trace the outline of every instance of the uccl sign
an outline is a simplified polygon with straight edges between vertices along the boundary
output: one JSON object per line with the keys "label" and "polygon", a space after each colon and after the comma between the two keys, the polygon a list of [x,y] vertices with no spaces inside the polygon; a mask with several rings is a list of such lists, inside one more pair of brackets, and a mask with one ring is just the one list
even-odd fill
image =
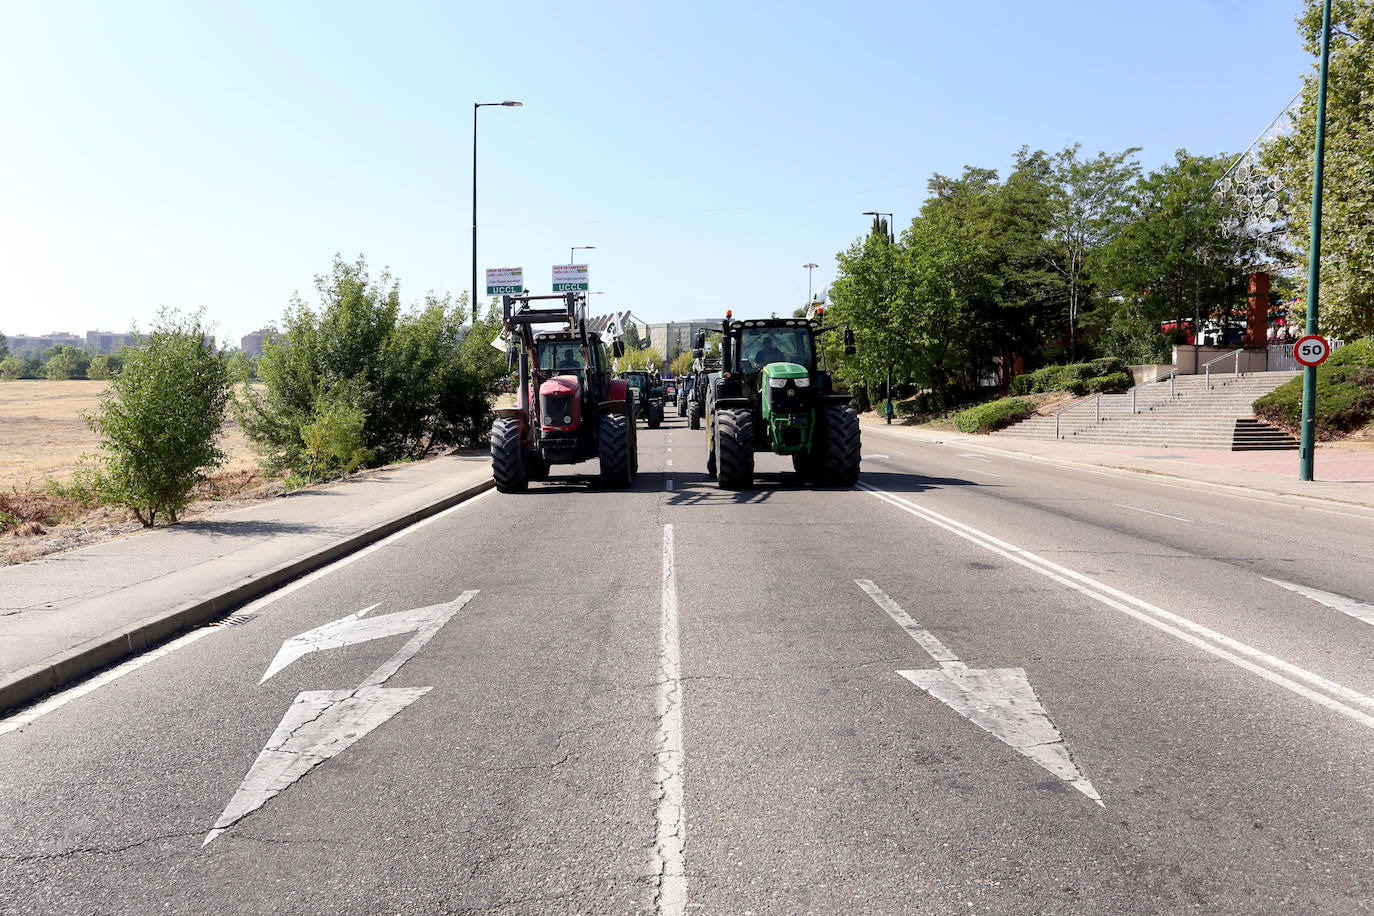
{"label": "uccl sign", "polygon": [[523,292],[523,268],[518,267],[514,268],[495,268],[486,270],[486,279],[487,295],[519,294]]}
{"label": "uccl sign", "polygon": [[588,264],[570,264],[568,265],[554,265],[552,271],[552,292],[589,291],[589,283]]}

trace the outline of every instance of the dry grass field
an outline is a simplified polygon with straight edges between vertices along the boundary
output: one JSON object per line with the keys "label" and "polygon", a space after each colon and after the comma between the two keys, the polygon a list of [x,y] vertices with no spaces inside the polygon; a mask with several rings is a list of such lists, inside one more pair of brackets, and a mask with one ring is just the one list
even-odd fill
{"label": "dry grass field", "polygon": [[[47,479],[69,480],[82,454],[97,454],[99,441],[82,417],[95,412],[107,383],[102,381],[51,381],[22,379],[0,383],[0,492],[23,491],[45,488]],[[221,446],[230,457],[222,471],[237,471],[255,467],[256,460],[237,425],[230,420]]]}

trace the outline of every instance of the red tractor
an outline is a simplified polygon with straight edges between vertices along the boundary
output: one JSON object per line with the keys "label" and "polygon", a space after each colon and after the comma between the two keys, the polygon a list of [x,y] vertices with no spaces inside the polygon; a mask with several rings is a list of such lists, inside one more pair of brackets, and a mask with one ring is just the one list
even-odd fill
{"label": "red tractor", "polygon": [[[552,464],[575,464],[597,457],[602,487],[627,488],[638,473],[634,394],[623,380],[613,379],[606,345],[600,334],[588,333],[584,300],[575,293],[503,296],[503,328],[510,356],[518,361],[519,377],[515,407],[497,409],[491,435],[492,468],[496,487],[501,492],[524,492],[531,480],[547,480]],[[617,337],[610,348],[616,358],[624,354],[624,343]],[[539,300],[559,300],[558,308],[538,307]],[[553,329],[535,332],[539,325],[554,325]]]}

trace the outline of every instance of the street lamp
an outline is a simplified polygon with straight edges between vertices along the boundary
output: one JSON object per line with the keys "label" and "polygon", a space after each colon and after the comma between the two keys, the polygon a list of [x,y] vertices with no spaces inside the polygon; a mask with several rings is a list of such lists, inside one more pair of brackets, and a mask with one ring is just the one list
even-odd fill
{"label": "street lamp", "polygon": [[570,248],[570,258],[569,262],[570,267],[574,262],[574,258],[573,251],[582,249],[589,250],[594,250],[597,246],[574,246]]}
{"label": "street lamp", "polygon": [[820,266],[813,262],[809,262],[801,266],[808,270],[808,294],[807,307],[810,308],[813,295],[812,276],[812,270]]}
{"label": "street lamp", "polygon": [[[877,217],[888,216],[888,242],[892,245],[895,241],[894,226],[895,214],[878,211],[866,211],[862,214],[875,217],[875,225]],[[887,372],[885,414],[887,424],[891,425],[893,412],[891,397],[891,369],[890,365]]]}
{"label": "street lamp", "polygon": [[479,107],[522,107],[522,102],[509,100],[497,103],[474,103],[473,134],[473,166],[472,199],[472,318],[474,327],[478,319],[477,267],[477,115]]}
{"label": "street lamp", "polygon": [[885,213],[877,211],[866,211],[862,214],[876,217],[885,216],[889,216],[888,231],[888,239],[889,243],[894,243],[895,239],[894,224],[895,218],[892,213]]}

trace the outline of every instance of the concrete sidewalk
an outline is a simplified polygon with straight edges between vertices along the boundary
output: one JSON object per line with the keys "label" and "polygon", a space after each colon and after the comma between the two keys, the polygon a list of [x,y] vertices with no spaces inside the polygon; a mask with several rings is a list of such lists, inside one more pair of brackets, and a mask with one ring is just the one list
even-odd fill
{"label": "concrete sidewalk", "polygon": [[[1298,451],[1275,452],[1109,446],[1058,440],[1040,440],[967,434],[918,426],[886,425],[881,418],[865,415],[861,428],[868,443],[889,436],[1040,460],[1064,466],[1112,470],[1149,476],[1176,485],[1260,494],[1307,502],[1374,509],[1374,451],[1349,451],[1334,447],[1317,447],[1314,459],[1314,481],[1299,481]],[[865,444],[864,452],[874,451],[872,444]]]}
{"label": "concrete sidewalk", "polygon": [[248,507],[0,569],[0,712],[36,698],[184,630],[213,620],[285,583],[491,487],[490,459],[480,455],[442,457],[384,468],[359,479],[303,490]]}

